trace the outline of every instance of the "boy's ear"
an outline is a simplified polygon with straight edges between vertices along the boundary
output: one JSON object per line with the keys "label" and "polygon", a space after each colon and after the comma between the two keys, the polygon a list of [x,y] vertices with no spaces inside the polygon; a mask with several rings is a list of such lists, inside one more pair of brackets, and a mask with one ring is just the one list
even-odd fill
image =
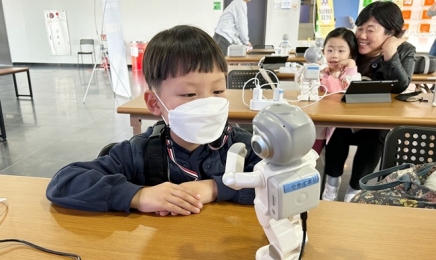
{"label": "boy's ear", "polygon": [[159,101],[156,97],[155,93],[150,90],[148,90],[144,92],[144,99],[147,106],[147,107],[152,114],[156,116],[160,116],[161,115],[161,111],[158,103]]}

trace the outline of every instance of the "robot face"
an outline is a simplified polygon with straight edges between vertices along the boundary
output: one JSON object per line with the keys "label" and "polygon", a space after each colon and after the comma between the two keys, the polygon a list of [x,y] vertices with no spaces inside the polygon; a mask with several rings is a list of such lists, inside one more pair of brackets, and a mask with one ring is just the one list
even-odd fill
{"label": "robot face", "polygon": [[253,119],[253,126],[252,149],[256,154],[267,162],[279,165],[286,165],[298,160],[308,153],[312,146],[315,140],[315,128],[311,119],[300,108],[286,104],[273,104],[261,110]]}
{"label": "robot face", "polygon": [[264,159],[269,157],[271,152],[269,141],[266,135],[255,126],[253,126],[253,136],[251,140],[251,145],[254,152],[260,157]]}

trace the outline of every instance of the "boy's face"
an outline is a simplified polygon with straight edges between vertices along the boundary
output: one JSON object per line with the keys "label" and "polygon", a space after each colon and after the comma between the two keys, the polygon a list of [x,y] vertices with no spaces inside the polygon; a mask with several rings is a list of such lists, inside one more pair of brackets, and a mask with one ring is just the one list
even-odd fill
{"label": "boy's face", "polygon": [[[215,68],[213,72],[207,73],[192,72],[186,75],[173,78],[168,78],[161,83],[160,90],[157,94],[168,110],[174,109],[178,106],[193,100],[201,98],[214,97],[226,97],[226,83],[225,74],[216,68]],[[155,96],[157,108],[153,112],[154,115],[162,115],[168,123],[168,112]],[[146,101],[149,108],[149,101],[146,96]],[[154,93],[150,93],[150,95],[155,95]]]}

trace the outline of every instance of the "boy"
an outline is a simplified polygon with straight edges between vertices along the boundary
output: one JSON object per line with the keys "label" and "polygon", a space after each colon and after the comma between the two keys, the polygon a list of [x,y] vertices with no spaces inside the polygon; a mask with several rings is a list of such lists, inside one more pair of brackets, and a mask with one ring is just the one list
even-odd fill
{"label": "boy", "polygon": [[[199,213],[204,203],[227,200],[245,204],[253,203],[254,189],[233,190],[222,183],[227,151],[233,143],[242,142],[246,144],[248,153],[245,162],[245,171],[252,171],[253,166],[260,160],[255,153],[251,151],[251,134],[240,128],[227,126],[228,102],[225,97],[227,66],[225,59],[218,46],[210,36],[198,28],[182,25],[160,32],[149,42],[144,58],[143,70],[149,89],[143,95],[148,108],[154,115],[161,116],[165,123],[155,139],[153,131],[158,127],[148,128],[146,132],[114,146],[108,156],[101,157],[89,162],[81,162],[73,163],[61,169],[53,178],[47,188],[46,197],[54,203],[69,208],[94,211],[129,211],[133,208],[143,212],[155,212],[161,215],[174,214],[188,215],[192,213]],[[156,159],[162,153],[162,159]]]}

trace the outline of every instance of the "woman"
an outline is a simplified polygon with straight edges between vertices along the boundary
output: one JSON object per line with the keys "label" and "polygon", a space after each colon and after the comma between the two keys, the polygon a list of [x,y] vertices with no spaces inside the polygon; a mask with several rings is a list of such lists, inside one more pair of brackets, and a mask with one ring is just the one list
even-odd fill
{"label": "woman", "polygon": [[[355,33],[358,44],[358,50],[357,65],[362,77],[367,77],[373,80],[399,80],[391,93],[402,93],[410,83],[413,74],[415,62],[414,56],[416,51],[414,46],[406,42],[407,38],[402,37],[404,33],[403,27],[404,22],[400,8],[392,2],[374,2],[363,9],[356,19],[357,29]],[[389,130],[361,129],[351,129],[337,128],[326,147],[326,155],[325,166],[326,182],[324,191],[322,195],[322,200],[336,200],[345,162],[348,155],[350,145],[357,145],[357,150],[354,157],[350,184],[343,200],[349,202],[360,189],[359,182],[360,178],[374,171],[381,156],[385,137]]]}

